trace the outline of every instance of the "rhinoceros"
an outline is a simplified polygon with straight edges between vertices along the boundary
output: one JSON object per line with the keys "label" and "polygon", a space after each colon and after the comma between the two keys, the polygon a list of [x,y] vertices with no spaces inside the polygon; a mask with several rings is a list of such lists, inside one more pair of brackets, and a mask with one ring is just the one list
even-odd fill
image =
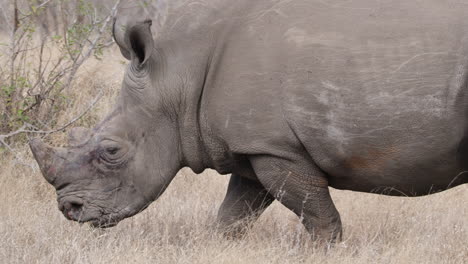
{"label": "rhinoceros", "polygon": [[[219,210],[218,220],[222,228],[255,220],[275,199],[300,217],[305,227],[315,239],[340,240],[342,229],[340,216],[330,196],[329,188],[392,195],[419,196],[434,193],[467,183],[468,145],[468,5],[461,0],[389,1],[299,0],[295,1],[247,0],[188,1],[174,7],[156,34],[150,17],[140,12],[120,13],[114,23],[114,37],[122,54],[129,62],[125,72],[119,98],[113,110],[93,129],[76,128],[69,132],[69,147],[54,148],[35,138],[30,145],[44,177],[56,189],[59,208],[69,220],[88,222],[97,227],[109,227],[140,212],[161,195],[181,168],[188,167],[198,174],[210,167],[221,174],[231,174],[226,196]],[[240,224],[236,231],[243,232],[245,224]]]}

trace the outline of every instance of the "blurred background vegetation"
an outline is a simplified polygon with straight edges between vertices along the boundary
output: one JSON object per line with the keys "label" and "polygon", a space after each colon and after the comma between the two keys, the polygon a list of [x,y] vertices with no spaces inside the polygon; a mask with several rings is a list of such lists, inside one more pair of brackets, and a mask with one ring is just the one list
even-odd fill
{"label": "blurred background vegetation", "polygon": [[[27,136],[32,133],[45,135],[65,127],[78,120],[81,116],[74,117],[68,122],[58,124],[59,116],[76,101],[74,95],[80,87],[74,84],[78,70],[88,59],[102,60],[105,50],[113,45],[111,30],[113,18],[121,6],[138,5],[146,11],[153,19],[156,29],[164,22],[168,0],[140,0],[136,1],[98,0],[0,0],[0,151],[13,150],[15,143],[24,143]],[[98,98],[89,102],[79,102],[89,104],[91,108]]]}

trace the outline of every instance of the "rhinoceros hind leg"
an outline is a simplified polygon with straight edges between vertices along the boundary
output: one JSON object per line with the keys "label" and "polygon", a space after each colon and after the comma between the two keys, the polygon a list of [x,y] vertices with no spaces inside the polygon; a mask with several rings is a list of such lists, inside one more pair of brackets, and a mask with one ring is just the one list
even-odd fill
{"label": "rhinoceros hind leg", "polygon": [[274,195],[276,199],[300,217],[306,228],[312,236],[314,240],[329,242],[336,242],[336,240],[341,240],[342,232],[342,228],[340,216],[332,200],[329,192],[327,179],[319,169],[307,162],[295,163],[294,162],[272,157],[256,157],[251,159],[251,163],[260,181],[269,192]]}
{"label": "rhinoceros hind leg", "polygon": [[232,173],[225,198],[219,210],[218,217],[219,224],[226,236],[231,237],[241,237],[245,232],[249,225],[256,220],[265,209],[272,203],[274,199],[259,182],[245,178]]}

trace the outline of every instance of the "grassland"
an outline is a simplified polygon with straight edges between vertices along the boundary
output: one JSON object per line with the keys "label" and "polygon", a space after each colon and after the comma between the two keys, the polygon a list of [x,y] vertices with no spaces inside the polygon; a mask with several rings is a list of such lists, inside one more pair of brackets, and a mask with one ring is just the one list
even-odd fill
{"label": "grassland", "polygon": [[[327,251],[313,246],[295,215],[278,203],[274,203],[262,216],[244,239],[226,240],[215,229],[216,214],[227,186],[228,176],[222,176],[211,170],[197,176],[185,168],[180,172],[163,196],[142,213],[121,223],[116,227],[105,230],[98,230],[66,220],[57,208],[54,189],[43,180],[27,148],[19,146],[18,153],[22,160],[15,159],[9,154],[0,154],[0,263],[353,263],[466,263],[468,259],[468,186],[462,186],[442,193],[416,198],[391,197],[333,190],[332,195],[344,223],[344,241]],[[105,95],[91,114],[79,122],[83,125],[91,126],[110,109],[118,92],[123,69],[121,55],[114,51],[105,58],[104,62],[90,62],[81,72],[71,95],[76,103],[64,112],[59,123],[63,123],[82,111],[99,90],[103,89]],[[59,133],[48,139],[58,146],[64,142],[65,134]]]}

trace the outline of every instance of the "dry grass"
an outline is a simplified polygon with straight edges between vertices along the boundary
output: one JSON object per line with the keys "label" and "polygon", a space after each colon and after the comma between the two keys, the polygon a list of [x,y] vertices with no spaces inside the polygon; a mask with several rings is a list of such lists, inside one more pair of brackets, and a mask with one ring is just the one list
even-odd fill
{"label": "dry grass", "polygon": [[[344,222],[344,241],[327,252],[312,246],[297,218],[277,202],[270,207],[253,227],[246,238],[239,240],[226,240],[216,232],[214,220],[225,191],[228,178],[210,171],[197,176],[187,170],[181,171],[164,195],[145,211],[109,230],[98,230],[66,220],[57,209],[54,190],[42,179],[38,170],[16,163],[10,156],[0,157],[0,263],[354,263],[465,263],[468,259],[468,186],[462,186],[446,192],[421,198],[400,198],[333,190],[332,194]],[[82,71],[73,94],[78,103],[65,111],[59,123],[64,123],[85,107],[87,102],[96,94],[99,87],[103,88],[106,95],[95,110],[80,123],[89,126],[104,115],[112,105],[122,77],[121,57],[116,53],[108,56],[105,62],[91,62]],[[26,148],[20,151],[27,163],[35,164]],[[63,142],[65,134],[59,134],[50,139],[54,142]]]}

